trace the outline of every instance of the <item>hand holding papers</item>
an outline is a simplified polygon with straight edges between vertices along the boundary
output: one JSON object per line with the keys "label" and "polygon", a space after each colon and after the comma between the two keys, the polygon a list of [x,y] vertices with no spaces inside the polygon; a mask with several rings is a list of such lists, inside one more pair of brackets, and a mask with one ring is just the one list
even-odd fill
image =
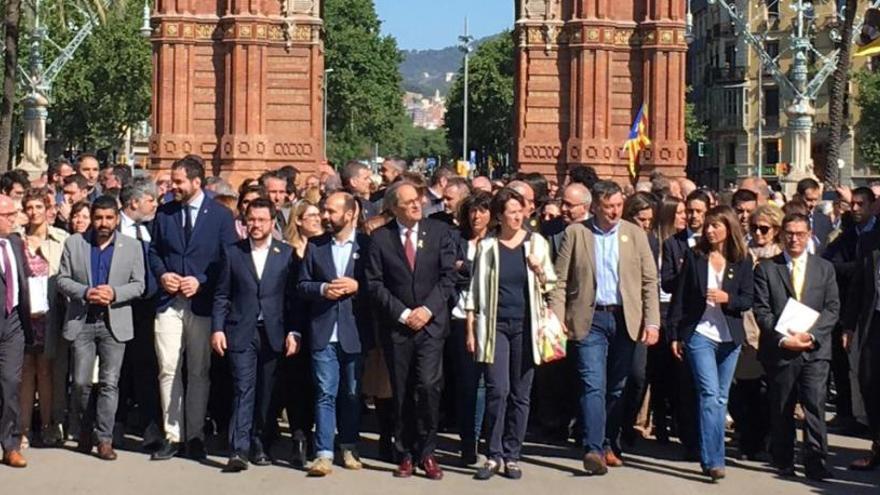
{"label": "hand holding papers", "polygon": [[805,333],[810,331],[820,316],[820,313],[792,298],[789,298],[775,327],[776,332],[789,336],[793,334]]}

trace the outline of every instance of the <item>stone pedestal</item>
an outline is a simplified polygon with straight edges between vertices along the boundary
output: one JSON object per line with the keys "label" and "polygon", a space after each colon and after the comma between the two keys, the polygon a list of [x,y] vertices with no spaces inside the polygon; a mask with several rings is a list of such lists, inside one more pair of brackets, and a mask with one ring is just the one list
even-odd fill
{"label": "stone pedestal", "polygon": [[46,126],[48,101],[45,96],[39,93],[32,93],[23,100],[23,107],[24,135],[22,157],[19,167],[27,172],[31,180],[37,179],[47,168],[45,148],[46,136]]}
{"label": "stone pedestal", "polygon": [[[789,116],[788,126],[789,134],[790,172],[780,182],[787,197],[791,197],[796,191],[796,186],[799,181],[805,178],[815,178],[813,172],[812,147],[812,133],[815,110],[807,100],[800,99],[786,109]],[[828,164],[828,166],[837,166],[837,164]]]}
{"label": "stone pedestal", "polygon": [[314,169],[322,158],[322,119],[323,49],[319,0],[157,0],[152,16],[153,78],[152,134],[150,141],[150,168],[168,168],[173,161],[191,153],[201,155],[210,165],[213,173],[237,179],[289,164],[303,170]]}
{"label": "stone pedestal", "polygon": [[601,177],[611,177],[624,183],[629,178],[628,161],[623,145],[642,102],[649,105],[648,133],[654,145],[640,157],[642,177],[657,169],[673,177],[684,176],[687,154],[684,138],[685,82],[685,0],[648,0],[641,2],[618,2],[609,0],[522,0],[517,17],[517,114],[515,133],[517,160],[520,170],[541,172],[561,179],[570,167],[582,164],[594,166]]}

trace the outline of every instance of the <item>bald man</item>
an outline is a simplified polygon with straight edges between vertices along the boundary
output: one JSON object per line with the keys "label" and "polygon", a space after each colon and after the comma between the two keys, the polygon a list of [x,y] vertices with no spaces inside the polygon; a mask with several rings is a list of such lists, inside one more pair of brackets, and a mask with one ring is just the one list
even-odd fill
{"label": "bald man", "polygon": [[482,176],[478,176],[473,179],[472,184],[472,188],[474,191],[481,190],[492,194],[492,184],[489,178]]}
{"label": "bald man", "polygon": [[21,381],[25,343],[32,343],[32,334],[30,324],[30,310],[27,280],[24,264],[23,243],[20,237],[13,233],[17,209],[12,199],[5,195],[0,195],[0,281],[0,300],[6,301],[0,320],[0,445],[3,451],[2,463],[12,467],[21,468],[27,467],[27,462],[21,454],[20,401],[19,392]]}

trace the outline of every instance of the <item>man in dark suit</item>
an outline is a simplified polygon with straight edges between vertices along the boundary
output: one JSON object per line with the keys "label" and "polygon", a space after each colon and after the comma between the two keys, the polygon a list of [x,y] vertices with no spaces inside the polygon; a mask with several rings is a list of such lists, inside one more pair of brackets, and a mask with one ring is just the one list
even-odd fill
{"label": "man in dark suit", "polygon": [[398,182],[389,187],[385,196],[385,204],[397,218],[373,233],[366,273],[369,290],[376,304],[383,335],[390,343],[386,343],[396,413],[395,440],[400,463],[394,474],[397,478],[412,476],[414,465],[413,456],[418,456],[419,465],[430,479],[441,479],[443,474],[434,456],[438,424],[438,414],[442,383],[442,359],[450,312],[449,303],[454,283],[454,267],[456,250],[446,225],[422,217],[422,200],[415,186],[408,182]]}
{"label": "man in dark suit", "polygon": [[[828,378],[832,353],[831,335],[839,317],[840,302],[833,264],[807,252],[807,246],[812,236],[808,216],[792,212],[782,221],[783,254],[762,262],[756,270],[754,315],[761,331],[761,336],[758,356],[768,374],[771,415],[771,453],[773,463],[783,476],[794,476],[794,456],[795,424],[793,416],[795,402],[800,401],[805,412],[804,433],[804,460],[806,477],[815,480],[822,480],[833,477],[824,464],[827,453],[827,434],[825,422],[826,383]],[[820,313],[817,321],[809,328],[788,328],[784,334],[775,330],[786,305],[792,298]]]}
{"label": "man in dark suit", "polygon": [[[670,296],[675,290],[687,252],[694,247],[702,233],[705,216],[709,208],[710,199],[705,192],[697,190],[690,193],[685,200],[687,228],[664,240],[662,248],[662,260],[660,266],[660,285],[663,292]],[[691,368],[684,361],[672,360],[678,386],[672,389],[673,416],[680,440],[685,449],[685,459],[695,461],[700,460],[699,451],[696,410],[697,412],[697,401]],[[669,348],[671,341],[666,329],[662,329],[661,341]]]}
{"label": "man in dark suit", "polygon": [[842,345],[854,359],[852,364],[856,367],[858,387],[861,393],[867,418],[872,444],[868,453],[851,464],[850,469],[861,471],[875,470],[880,464],[880,395],[877,391],[880,386],[880,295],[877,290],[880,279],[880,229],[875,228],[871,231],[861,236],[858,243],[856,261],[847,293],[845,310],[842,317],[843,339]]}
{"label": "man in dark suit", "polygon": [[[57,280],[58,291],[68,299],[63,335],[73,350],[73,369],[77,406],[81,419],[78,451],[89,454],[93,446],[93,432],[98,441],[98,458],[111,461],[118,457],[112,447],[114,425],[119,395],[118,385],[126,344],[134,335],[132,301],[143,295],[145,270],[143,248],[137,240],[116,232],[119,219],[116,198],[101,195],[91,206],[92,229],[85,234],[75,234],[66,240]],[[99,384],[93,386],[93,375],[96,359],[99,363]]]}
{"label": "man in dark suit", "polygon": [[27,467],[27,462],[21,454],[20,405],[19,395],[25,344],[31,342],[30,307],[23,243],[20,237],[12,234],[17,210],[11,198],[0,194],[0,301],[6,301],[0,322],[0,445],[3,451],[2,463],[12,467],[21,468]]}
{"label": "man in dark suit", "polygon": [[334,436],[337,430],[338,415],[338,441],[342,454],[342,465],[347,469],[356,470],[362,468],[356,450],[360,426],[360,401],[359,394],[364,354],[372,346],[373,332],[367,285],[364,270],[370,237],[355,231],[358,205],[354,196],[345,192],[335,192],[326,199],[323,214],[328,233],[310,241],[299,275],[298,292],[302,297],[307,316],[317,399],[315,407],[317,460],[309,469],[310,476],[325,476],[330,474],[334,456]]}
{"label": "man in dark suit", "polygon": [[805,178],[798,182],[796,188],[796,197],[802,200],[806,206],[809,213],[808,218],[812,232],[812,236],[808,244],[808,251],[812,254],[821,255],[827,246],[829,236],[834,229],[831,219],[817,208],[821,198],[821,188],[819,184],[815,179],[809,178]]}
{"label": "man in dark suit", "polygon": [[246,211],[248,238],[226,247],[221,263],[213,307],[211,346],[220,357],[228,355],[234,382],[234,408],[229,430],[230,455],[226,471],[240,471],[248,468],[247,458],[256,465],[269,465],[267,427],[270,423],[271,396],[278,359],[283,350],[290,356],[298,351],[299,335],[294,331],[291,300],[294,296],[293,252],[291,246],[271,238],[275,219],[275,207],[272,201],[259,197],[249,204]]}
{"label": "man in dark suit", "polygon": [[[177,454],[182,441],[187,440],[187,452],[192,459],[201,460],[205,458],[203,427],[210,388],[211,320],[215,288],[221,265],[222,248],[238,241],[231,212],[203,193],[204,169],[201,160],[188,156],[172,164],[172,189],[175,200],[161,206],[154,221],[149,254],[152,273],[158,280],[161,288],[158,296],[155,329],[156,348],[159,365],[160,396],[164,419],[165,442],[152,456],[152,460],[167,460]],[[184,351],[186,355],[187,380],[185,392],[182,372]],[[185,412],[185,431],[180,431]]]}

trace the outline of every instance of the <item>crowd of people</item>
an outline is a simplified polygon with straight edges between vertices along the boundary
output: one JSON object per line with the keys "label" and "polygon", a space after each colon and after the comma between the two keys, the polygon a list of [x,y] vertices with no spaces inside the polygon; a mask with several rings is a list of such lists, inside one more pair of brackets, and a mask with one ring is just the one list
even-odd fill
{"label": "crowd of people", "polygon": [[111,461],[126,434],[135,436],[154,462],[184,456],[201,462],[210,436],[226,437],[227,472],[269,464],[285,423],[291,438],[290,463],[319,478],[335,468],[361,469],[361,418],[373,413],[379,434],[378,458],[395,464],[394,477],[444,477],[436,456],[439,430],[456,430],[461,464],[474,468],[474,479],[519,478],[526,432],[548,441],[576,439],[587,475],[602,475],[626,462],[624,454],[640,435],[665,444],[677,437],[684,455],[714,481],[724,478],[727,432],[733,427],[737,456],[770,462],[783,476],[795,476],[795,430],[803,424],[802,472],[813,481],[829,479],[826,404],[833,388],[837,426],[853,427],[864,410],[873,445],[850,469],[869,470],[880,465],[880,396],[871,388],[880,385],[880,225],[880,185],[826,191],[814,179],[802,179],[791,199],[753,177],[731,190],[715,191],[657,173],[631,187],[600,179],[590,166],[571,167],[562,185],[533,172],[500,179],[459,177],[443,166],[426,177],[398,159],[386,159],[376,177],[368,165],[355,161],[302,174],[290,165],[243,181],[237,188],[220,177],[207,177],[204,160],[191,154],[153,177],[122,166],[101,166],[93,154],[80,154],[74,164],[60,159],[37,182],[14,170],[0,177],[0,291],[6,307],[0,322],[0,441],[6,466],[25,467],[28,446],[56,447],[75,440],[78,451]]}

